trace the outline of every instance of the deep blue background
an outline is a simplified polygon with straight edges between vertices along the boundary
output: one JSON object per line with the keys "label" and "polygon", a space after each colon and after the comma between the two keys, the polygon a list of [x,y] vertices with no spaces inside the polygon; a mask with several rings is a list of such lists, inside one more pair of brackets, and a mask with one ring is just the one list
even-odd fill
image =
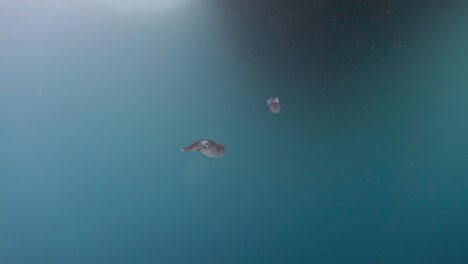
{"label": "deep blue background", "polygon": [[[249,6],[233,6],[217,2],[191,3],[159,14],[137,10],[122,13],[101,5],[31,5],[21,1],[3,4],[0,31],[0,263],[428,263],[466,263],[468,258],[468,176],[467,155],[468,111],[468,37],[466,10],[463,5],[439,6],[433,1],[428,9],[416,9],[415,5],[378,6],[344,5],[343,10],[319,0],[316,7],[323,11],[316,24],[308,20],[299,26],[319,35],[308,44],[299,27],[288,27],[303,20],[284,21],[283,33],[275,43],[276,26],[268,29],[259,12],[253,24],[241,14],[251,14]],[[198,153],[182,153],[179,149],[205,137],[227,145],[227,156],[213,160]],[[280,115],[267,114],[264,109],[267,97],[278,96],[285,107]],[[364,20],[365,15],[383,10],[401,16],[386,23],[377,16]],[[340,12],[350,21],[360,21],[350,29],[345,21],[337,22]],[[270,16],[274,22],[289,15],[280,10]],[[383,22],[359,31],[368,21]],[[270,6],[257,5],[254,10],[275,10]],[[249,30],[247,35],[234,30],[239,25]],[[380,26],[391,29],[377,35]]]}

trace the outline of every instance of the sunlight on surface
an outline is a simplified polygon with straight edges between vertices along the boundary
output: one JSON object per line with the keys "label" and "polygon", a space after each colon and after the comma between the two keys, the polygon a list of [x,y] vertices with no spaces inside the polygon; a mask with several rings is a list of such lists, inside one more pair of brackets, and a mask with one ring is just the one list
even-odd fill
{"label": "sunlight on surface", "polygon": [[136,1],[132,0],[81,0],[89,4],[96,4],[96,5],[109,7],[117,11],[122,12],[144,12],[148,13],[169,11],[180,8],[201,0],[140,0]]}

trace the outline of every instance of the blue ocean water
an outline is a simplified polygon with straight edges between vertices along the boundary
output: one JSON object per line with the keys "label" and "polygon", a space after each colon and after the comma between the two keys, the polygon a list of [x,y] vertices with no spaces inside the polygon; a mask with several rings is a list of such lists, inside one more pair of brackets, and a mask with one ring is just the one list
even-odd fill
{"label": "blue ocean water", "polygon": [[[407,42],[382,51],[380,62],[360,66],[359,74],[343,76],[327,87],[319,83],[320,76],[312,74],[302,78],[291,78],[300,68],[291,68],[280,75],[267,67],[259,67],[254,58],[234,48],[235,37],[226,33],[218,19],[222,15],[209,3],[190,3],[156,12],[152,6],[128,10],[128,6],[112,9],[105,0],[100,5],[60,4],[51,1],[44,5],[5,1],[0,26],[0,214],[0,263],[409,263],[467,263],[468,180],[467,151],[468,76],[466,64],[468,41],[465,10],[448,10],[430,18],[424,17],[407,27],[412,36]],[[184,153],[179,149],[203,138],[208,138],[227,145],[227,155],[215,160],[194,152]],[[274,115],[265,111],[266,98],[277,95],[284,104],[282,113]]]}

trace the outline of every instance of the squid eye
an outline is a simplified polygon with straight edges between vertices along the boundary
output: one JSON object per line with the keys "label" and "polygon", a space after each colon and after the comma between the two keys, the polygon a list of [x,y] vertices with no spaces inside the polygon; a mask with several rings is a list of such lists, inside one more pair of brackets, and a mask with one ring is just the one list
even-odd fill
{"label": "squid eye", "polygon": [[204,148],[208,148],[209,146],[209,142],[206,140],[204,140],[201,142]]}

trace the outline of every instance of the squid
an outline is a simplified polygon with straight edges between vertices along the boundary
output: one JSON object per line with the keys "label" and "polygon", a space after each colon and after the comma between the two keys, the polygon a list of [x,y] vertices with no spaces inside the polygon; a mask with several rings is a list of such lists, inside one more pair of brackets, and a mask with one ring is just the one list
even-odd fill
{"label": "squid", "polygon": [[272,113],[275,114],[279,114],[281,111],[281,105],[278,98],[276,97],[270,97],[267,101],[267,110]]}
{"label": "squid", "polygon": [[206,139],[202,139],[204,140],[197,141],[186,147],[180,150],[184,152],[191,151],[199,152],[209,157],[214,158],[218,158],[224,156],[226,152],[224,145],[215,142],[211,140]]}

